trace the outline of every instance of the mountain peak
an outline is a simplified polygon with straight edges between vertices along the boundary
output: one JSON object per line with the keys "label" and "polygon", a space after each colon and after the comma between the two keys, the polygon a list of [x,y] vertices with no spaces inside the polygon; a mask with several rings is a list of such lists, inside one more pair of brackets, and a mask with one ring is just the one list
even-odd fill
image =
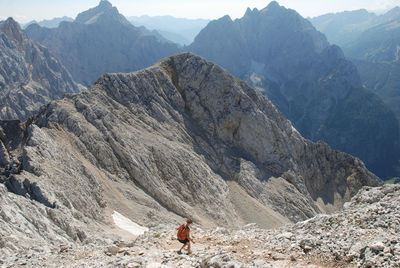
{"label": "mountain peak", "polygon": [[384,15],[384,16],[395,17],[400,16],[400,7],[398,6],[395,7],[391,9],[385,14]]}
{"label": "mountain peak", "polygon": [[124,24],[130,24],[126,19],[124,16],[119,13],[117,8],[112,6],[112,4],[106,0],[101,0],[98,6],[95,7],[81,13],[76,17],[75,22],[80,23],[87,24],[91,24],[96,23],[100,21],[104,21],[104,19],[108,23],[112,21],[117,22]]}
{"label": "mountain peak", "polygon": [[247,8],[246,13],[245,11],[244,17],[249,17],[253,16],[253,15],[258,13],[260,11],[256,8],[253,9],[253,10],[249,8]]}
{"label": "mountain peak", "polygon": [[24,33],[23,33],[19,24],[11,17],[9,18],[1,24],[0,30],[6,34],[7,36],[15,41],[20,45],[22,45],[24,37]]}
{"label": "mountain peak", "polygon": [[100,8],[104,8],[109,9],[107,8],[112,8],[112,5],[109,1],[105,0],[101,0],[98,6]]}
{"label": "mountain peak", "polygon": [[0,25],[3,31],[7,30],[16,32],[17,31],[21,31],[21,28],[19,24],[11,17],[10,17]]}
{"label": "mountain peak", "polygon": [[252,11],[252,10],[248,7],[246,11],[244,16],[248,16],[251,15]]}
{"label": "mountain peak", "polygon": [[283,14],[290,10],[285,7],[280,5],[279,4],[279,3],[275,1],[271,1],[266,7],[261,10],[262,13],[278,14]]}
{"label": "mountain peak", "polygon": [[266,9],[270,10],[273,9],[281,8],[281,7],[277,1],[272,1],[267,5]]}
{"label": "mountain peak", "polygon": [[19,24],[11,17],[10,17],[2,24],[14,25],[12,26],[19,27]]}
{"label": "mountain peak", "polygon": [[231,22],[232,22],[232,20],[230,16],[228,15],[226,15],[224,16],[219,19],[218,20],[218,21]]}

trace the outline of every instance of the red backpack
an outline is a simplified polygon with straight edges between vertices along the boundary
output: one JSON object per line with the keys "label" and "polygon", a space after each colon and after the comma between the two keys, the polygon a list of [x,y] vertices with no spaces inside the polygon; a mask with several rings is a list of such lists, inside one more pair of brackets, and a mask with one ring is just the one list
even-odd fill
{"label": "red backpack", "polygon": [[183,224],[178,228],[177,236],[178,240],[184,240],[189,238],[189,236],[190,228]]}

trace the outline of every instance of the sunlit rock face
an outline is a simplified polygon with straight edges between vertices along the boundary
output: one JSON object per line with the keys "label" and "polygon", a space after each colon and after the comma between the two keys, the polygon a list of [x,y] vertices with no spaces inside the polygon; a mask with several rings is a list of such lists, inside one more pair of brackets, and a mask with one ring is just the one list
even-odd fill
{"label": "sunlit rock face", "polygon": [[193,54],[185,53],[170,57],[144,70],[126,74],[105,74],[92,86],[85,91],[48,104],[31,120],[25,123],[17,121],[1,123],[1,194],[0,233],[14,234],[5,242],[4,251],[14,248],[51,249],[52,245],[99,240],[104,239],[110,231],[112,212],[117,211],[126,217],[143,226],[159,223],[178,223],[185,217],[192,217],[197,224],[206,227],[224,226],[237,227],[253,222],[266,229],[309,218],[319,213],[336,211],[364,185],[380,185],[380,180],[366,169],[362,161],[345,153],[333,150],[324,143],[314,143],[303,138],[269,100],[220,67]]}

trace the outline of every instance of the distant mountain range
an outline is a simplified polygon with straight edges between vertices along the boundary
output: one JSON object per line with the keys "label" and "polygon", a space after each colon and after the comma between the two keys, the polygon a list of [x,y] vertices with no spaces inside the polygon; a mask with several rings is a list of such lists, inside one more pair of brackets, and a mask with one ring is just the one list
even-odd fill
{"label": "distant mountain range", "polygon": [[37,24],[43,27],[51,28],[55,28],[59,26],[60,23],[64,21],[69,22],[71,22],[75,19],[66,16],[63,17],[50,19],[51,20],[43,20],[38,22],[36,21],[32,21],[22,25],[22,26],[25,30],[29,25],[33,24]]}
{"label": "distant mountain range", "polygon": [[44,47],[29,39],[26,34],[20,27],[18,23],[11,18],[4,21],[0,22],[0,119],[5,120],[26,120],[30,116],[37,113],[41,106],[53,100],[62,98],[67,93],[75,93],[80,91],[80,87],[74,82],[71,76],[62,64]]}
{"label": "distant mountain range", "polygon": [[[364,11],[357,11],[334,14],[330,14],[315,18],[311,20],[319,29],[334,40],[339,40],[343,47],[346,56],[354,62],[359,70],[362,82],[368,88],[372,90],[381,97],[386,104],[395,112],[398,120],[400,120],[400,7],[396,7],[384,14],[379,16]],[[361,20],[359,14],[360,12],[364,14]]]}
{"label": "distant mountain range", "polygon": [[27,34],[33,39],[44,45],[61,60],[76,81],[84,85],[90,85],[102,74],[110,72],[131,72],[145,67],[167,56],[175,53],[179,51],[177,45],[170,43],[149,31],[143,28],[139,28],[134,26],[123,16],[107,1],[101,1],[98,6],[87,11],[80,13],[73,22],[63,22],[56,28],[51,29],[42,27],[36,24],[28,26],[26,30]]}
{"label": "distant mountain range", "polygon": [[363,9],[352,11],[346,11],[338,13],[332,13],[323,15],[309,19],[319,32],[323,32],[331,43],[336,44],[342,47],[345,47],[360,37],[361,34],[365,31],[376,26],[390,22],[399,17],[400,13],[400,7],[396,7],[381,15],[380,16]]}
{"label": "distant mountain range", "polygon": [[128,17],[128,19],[133,25],[138,26],[144,26],[151,30],[155,30],[161,34],[166,38],[172,41],[181,45],[188,45],[193,42],[196,35],[207,25],[210,20],[204,19],[195,19],[177,18],[170,16],[149,16],[145,15],[138,17],[136,16]]}
{"label": "distant mountain range", "polygon": [[[314,141],[321,140],[328,142],[333,148],[347,152],[361,158],[373,172],[384,178],[392,176],[399,157],[399,134],[398,121],[391,110],[374,94],[363,88],[358,72],[354,65],[345,58],[340,48],[329,44],[324,35],[315,30],[311,23],[294,11],[280,6],[277,2],[272,2],[262,10],[247,10],[243,18],[232,21],[229,16],[211,22],[196,36],[195,41],[183,49],[203,56],[210,60],[219,64],[263,93],[292,121],[297,129],[306,137]],[[102,73],[119,72],[130,72],[144,67],[164,57],[182,51],[179,47],[163,38],[157,31],[151,31],[144,27],[135,27],[108,2],[103,0],[98,6],[82,13],[72,22],[63,22],[56,28],[52,29],[41,27],[36,24],[28,26],[27,33],[31,38],[43,44],[62,61],[77,82],[90,86]],[[171,20],[176,23],[176,19],[161,17],[159,21]]]}
{"label": "distant mountain range", "polygon": [[247,10],[243,18],[234,20],[227,16],[211,22],[199,34],[187,49],[221,65],[235,75],[247,81],[264,94],[293,122],[295,127],[306,137],[312,140],[323,140],[329,143],[333,148],[350,153],[361,158],[371,170],[383,177],[391,176],[395,173],[394,168],[399,157],[399,139],[398,121],[391,110],[374,94],[363,88],[357,69],[350,61],[345,58],[340,48],[329,44],[324,35],[318,32],[311,23],[292,10],[287,9],[272,1],[267,7],[261,10]]}

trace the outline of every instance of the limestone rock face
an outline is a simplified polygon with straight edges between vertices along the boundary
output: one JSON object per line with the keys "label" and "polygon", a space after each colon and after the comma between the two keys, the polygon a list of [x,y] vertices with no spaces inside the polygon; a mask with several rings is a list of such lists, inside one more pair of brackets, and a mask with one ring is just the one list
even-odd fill
{"label": "limestone rock face", "polygon": [[[270,101],[220,67],[192,54],[182,53],[168,58],[144,70],[126,74],[104,74],[89,90],[50,103],[30,122],[3,126],[3,140],[9,159],[15,160],[16,170],[7,165],[1,178],[8,191],[3,187],[3,198],[9,200],[16,197],[29,199],[33,210],[45,209],[48,215],[39,214],[37,222],[46,222],[49,217],[53,224],[52,230],[61,234],[55,240],[65,239],[65,232],[70,239],[83,240],[92,232],[88,225],[103,226],[110,222],[110,212],[115,210],[143,226],[158,222],[175,223],[183,217],[191,217],[203,227],[221,225],[234,228],[253,221],[266,228],[306,219],[319,213],[337,210],[364,185],[380,185],[380,180],[366,169],[361,161],[347,154],[333,150],[325,143],[314,143],[304,139]],[[19,143],[13,140],[13,136],[21,137]]]}
{"label": "limestone rock face", "polygon": [[[133,241],[103,241],[94,245],[69,244],[60,246],[55,253],[46,252],[44,253],[30,252],[18,255],[4,256],[0,262],[6,266],[18,264],[30,267],[40,267],[50,263],[58,267],[97,267],[102,266],[113,267],[117,266],[136,267],[158,266],[173,267],[243,267],[247,268],[270,267],[284,268],[289,267],[323,268],[328,267],[396,267],[400,261],[400,238],[398,234],[400,219],[399,199],[400,187],[395,185],[386,185],[382,187],[364,187],[350,202],[346,203],[342,211],[329,215],[318,215],[305,221],[286,225],[274,230],[261,229],[254,223],[248,224],[237,230],[219,226],[208,230],[195,225],[192,226],[191,234],[196,243],[192,247],[192,255],[179,255],[175,252],[181,245],[175,238],[175,225],[161,224],[151,227],[149,231],[139,236]],[[83,254],[86,258],[77,258]]]}
{"label": "limestone rock face", "polygon": [[66,69],[60,63],[47,49],[28,38],[17,23],[11,18],[0,23],[0,119],[17,119],[24,120],[38,111],[41,105],[45,104],[52,100],[61,98],[65,93],[75,93],[79,91],[78,87],[74,82]]}
{"label": "limestone rock face", "polygon": [[134,26],[107,1],[101,1],[98,6],[83,12],[79,14],[73,22],[64,22],[60,23],[59,27],[51,29],[41,27],[37,24],[33,24],[26,28],[28,36],[33,39],[44,45],[59,58],[73,76],[74,80],[86,86],[88,86],[95,82],[100,75],[111,72],[130,72],[139,70],[155,63],[165,57],[178,52],[177,45],[162,41],[153,34],[146,30]]}
{"label": "limestone rock face", "polygon": [[342,51],[338,46],[329,44],[324,35],[317,31],[310,22],[303,18],[295,11],[284,7],[273,1],[268,6],[261,10],[256,9],[248,10],[242,18],[233,20],[228,16],[210,22],[198,35],[193,43],[186,49],[222,66],[236,76],[244,80],[268,97],[286,117],[290,120],[303,136],[314,141],[322,140],[328,143],[332,148],[352,154],[362,159],[373,172],[382,177],[393,175],[395,162],[399,151],[398,143],[399,139],[398,123],[393,112],[374,94],[363,88],[357,69],[350,61],[345,58]]}

